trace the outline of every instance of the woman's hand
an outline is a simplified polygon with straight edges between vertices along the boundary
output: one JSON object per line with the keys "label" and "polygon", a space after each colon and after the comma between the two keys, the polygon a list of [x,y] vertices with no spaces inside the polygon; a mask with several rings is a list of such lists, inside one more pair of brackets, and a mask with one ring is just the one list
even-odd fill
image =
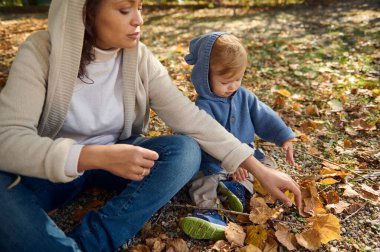
{"label": "woman's hand", "polygon": [[288,175],[282,172],[266,167],[262,164],[255,158],[252,155],[243,162],[241,166],[253,175],[257,179],[258,179],[265,191],[273,196],[277,199],[281,200],[286,206],[290,207],[292,204],[291,200],[283,193],[287,190],[289,190],[294,193],[295,198],[295,202],[298,209],[300,209],[302,204],[301,201],[301,192],[299,187],[297,183]]}
{"label": "woman's hand", "polygon": [[150,174],[150,171],[159,156],[155,151],[136,146],[124,144],[115,144],[113,145],[88,145],[83,147],[80,155],[78,167],[79,172],[92,169],[101,169],[106,170],[118,176],[131,180],[141,180],[146,176]]}
{"label": "woman's hand", "polygon": [[232,179],[235,181],[243,181],[248,177],[248,173],[247,170],[244,169],[240,167],[232,174]]}
{"label": "woman's hand", "polygon": [[295,164],[294,158],[293,155],[293,146],[292,139],[288,139],[282,146],[282,149],[285,153],[287,162],[292,166],[296,165]]}

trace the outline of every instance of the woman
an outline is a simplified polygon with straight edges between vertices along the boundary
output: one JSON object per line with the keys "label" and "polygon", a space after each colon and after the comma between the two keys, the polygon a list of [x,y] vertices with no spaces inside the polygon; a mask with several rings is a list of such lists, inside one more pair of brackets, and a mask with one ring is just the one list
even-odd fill
{"label": "woman", "polygon": [[[152,214],[165,204],[198,170],[200,161],[200,150],[193,137],[204,150],[222,162],[222,166],[228,171],[235,171],[240,165],[255,176],[269,192],[289,205],[290,201],[280,190],[289,189],[295,193],[297,205],[300,206],[300,192],[297,185],[289,176],[266,168],[251,156],[252,149],[241,143],[181,94],[172,83],[165,69],[139,40],[142,24],[141,1],[113,0],[53,0],[49,11],[48,31],[40,31],[31,35],[20,47],[11,69],[7,83],[0,95],[0,200],[2,207],[0,218],[0,251],[114,251],[127,240],[135,235]],[[121,193],[112,199],[100,210],[87,213],[80,224],[69,234],[64,234],[45,213],[70,200],[89,184],[116,188]],[[154,138],[146,138],[139,136],[147,130],[150,107],[174,130],[182,135]],[[21,182],[13,186],[14,179],[21,175]]]}

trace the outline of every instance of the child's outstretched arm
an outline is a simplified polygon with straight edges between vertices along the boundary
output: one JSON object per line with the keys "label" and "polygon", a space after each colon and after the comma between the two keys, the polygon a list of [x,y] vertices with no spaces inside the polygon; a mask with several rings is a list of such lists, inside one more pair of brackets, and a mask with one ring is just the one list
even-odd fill
{"label": "child's outstretched arm", "polygon": [[293,153],[293,142],[292,144],[293,139],[290,139],[288,140],[282,144],[282,149],[285,153],[287,162],[292,166],[296,165],[295,164]]}
{"label": "child's outstretched arm", "polygon": [[295,198],[295,202],[298,209],[301,209],[302,203],[301,198],[301,192],[299,187],[297,183],[288,175],[284,173],[277,170],[271,169],[265,166],[255,158],[253,156],[249,156],[241,165],[241,166],[253,175],[257,179],[258,179],[264,190],[276,198],[282,201],[286,206],[290,207],[292,204],[291,200],[283,193],[287,190],[289,190],[294,193]]}

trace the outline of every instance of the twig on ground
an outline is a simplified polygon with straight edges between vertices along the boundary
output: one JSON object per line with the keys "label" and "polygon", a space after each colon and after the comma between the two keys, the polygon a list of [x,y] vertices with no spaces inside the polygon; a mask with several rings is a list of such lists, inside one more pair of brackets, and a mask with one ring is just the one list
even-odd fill
{"label": "twig on ground", "polygon": [[331,161],[317,156],[309,153],[306,154],[321,160],[324,161],[325,161],[334,165],[335,165],[340,168],[350,172],[358,176],[363,178],[365,180],[373,184],[375,184],[377,183],[373,181],[364,177],[364,176],[356,172],[342,166]]}
{"label": "twig on ground", "polygon": [[220,211],[226,213],[234,214],[238,215],[249,216],[249,214],[248,213],[244,213],[230,210],[219,208],[209,207],[211,208],[204,207],[200,207],[187,204],[184,205],[180,204],[172,204],[168,206],[183,208],[189,208],[203,210],[211,210]]}
{"label": "twig on ground", "polygon": [[354,212],[342,220],[342,222],[346,221],[347,220],[355,215],[367,205],[368,201],[364,201],[366,202],[362,205],[364,206],[362,206]]}

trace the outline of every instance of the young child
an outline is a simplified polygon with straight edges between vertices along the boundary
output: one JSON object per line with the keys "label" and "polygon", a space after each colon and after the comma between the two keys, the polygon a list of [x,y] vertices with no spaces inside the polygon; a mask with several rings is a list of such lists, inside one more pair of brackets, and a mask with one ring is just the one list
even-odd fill
{"label": "young child", "polygon": [[[290,165],[294,165],[292,139],[296,136],[274,111],[262,102],[251,92],[240,85],[248,62],[247,51],[237,38],[229,33],[213,32],[192,39],[190,43],[190,52],[185,58],[187,63],[194,66],[192,71],[191,80],[198,94],[196,105],[215,119],[231,133],[241,141],[253,147],[253,143],[255,134],[264,140],[282,147],[286,154],[286,158]],[[244,212],[245,200],[245,195],[252,194],[252,176],[245,170],[240,168],[231,176],[222,169],[219,162],[203,152],[201,167],[203,176],[194,180],[189,191],[191,198],[197,206],[207,208],[214,208],[219,206],[220,200],[232,210]],[[217,211],[210,210],[197,213],[181,219],[180,224],[185,233],[194,238],[218,240],[224,238],[224,231],[226,224],[221,215]],[[276,168],[274,160],[265,156],[259,148],[253,152],[254,157],[269,167]]]}

